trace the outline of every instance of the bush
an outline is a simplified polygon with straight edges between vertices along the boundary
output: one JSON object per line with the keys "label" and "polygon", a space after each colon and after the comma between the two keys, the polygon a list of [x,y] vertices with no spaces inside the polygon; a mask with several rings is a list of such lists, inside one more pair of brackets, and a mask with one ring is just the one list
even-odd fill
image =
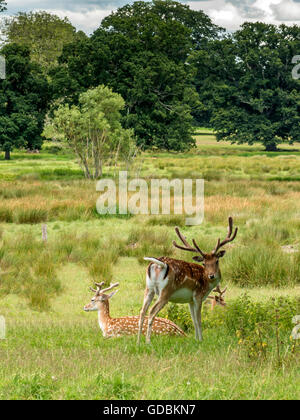
{"label": "bush", "polygon": [[293,286],[300,283],[300,260],[299,253],[291,254],[286,254],[278,247],[274,246],[270,247],[263,243],[258,243],[252,242],[251,246],[234,248],[231,251],[224,262],[224,272],[230,278],[232,282],[242,287],[250,287],[271,285],[276,287]]}
{"label": "bush", "polygon": [[184,227],[185,225],[185,217],[180,215],[174,215],[168,216],[160,215],[162,216],[158,216],[150,217],[147,222],[148,225],[153,226],[159,225],[160,226],[164,225],[166,226],[177,227],[175,226]]}
{"label": "bush", "polygon": [[13,217],[12,210],[7,208],[0,208],[0,222],[11,223],[13,222]]}
{"label": "bush", "polygon": [[137,258],[140,263],[144,263],[144,256],[152,257],[168,256],[173,255],[174,251],[174,247],[172,245],[172,240],[170,235],[168,229],[164,229],[156,230],[144,228],[135,228],[131,230],[131,231],[126,242],[127,247],[125,252],[123,253],[127,256],[132,256]]}
{"label": "bush", "polygon": [[14,215],[14,219],[16,223],[21,224],[35,224],[47,221],[48,215],[48,214],[47,210],[41,209],[18,209]]}
{"label": "bush", "polygon": [[52,154],[58,154],[64,151],[64,149],[62,143],[51,141],[53,142],[48,141],[50,142],[44,142],[42,149],[44,152]]}
{"label": "bush", "polygon": [[5,295],[12,293],[18,294],[27,298],[30,306],[37,310],[47,310],[50,306],[50,299],[61,292],[61,284],[56,275],[57,266],[56,261],[55,254],[31,233],[24,233],[13,237],[5,237],[0,251],[0,255],[2,272],[0,279],[0,292]]}
{"label": "bush", "polygon": [[[235,337],[242,349],[245,350],[249,357],[267,357],[267,355],[276,355],[276,359],[282,353],[281,349],[284,345],[285,350],[285,354],[289,354],[288,350],[292,350],[294,343],[290,339],[291,332],[294,326],[291,319],[296,315],[300,313],[300,299],[280,297],[275,299],[273,297],[264,303],[252,301],[246,293],[244,295],[232,301],[224,308],[216,306],[213,311],[204,309],[203,320],[203,329],[214,329],[219,328],[222,333]],[[167,308],[161,314],[180,326],[186,331],[194,331],[192,320],[187,305],[183,305],[169,304]]]}

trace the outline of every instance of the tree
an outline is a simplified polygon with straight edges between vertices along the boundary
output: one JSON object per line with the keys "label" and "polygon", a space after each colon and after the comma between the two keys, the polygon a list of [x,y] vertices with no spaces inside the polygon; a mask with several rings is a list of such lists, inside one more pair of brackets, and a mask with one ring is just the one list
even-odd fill
{"label": "tree", "polygon": [[5,158],[10,160],[10,153],[13,148],[20,148],[39,149],[42,144],[42,139],[41,135],[45,114],[47,110],[49,98],[49,87],[47,82],[42,74],[40,67],[30,61],[30,53],[29,48],[15,44],[4,46],[0,54],[6,57],[6,79],[0,81],[0,147],[5,153]]}
{"label": "tree", "polygon": [[76,35],[76,30],[72,25],[67,18],[62,19],[55,15],[42,11],[37,12],[20,12],[15,16],[5,19],[3,32],[6,38],[6,43],[15,43],[26,46],[30,49],[31,59],[41,65],[45,72],[52,66],[57,64],[57,59],[61,54],[63,46],[78,39],[86,37],[81,31]]}
{"label": "tree", "polygon": [[236,143],[248,143],[261,142],[268,151],[276,150],[278,144],[284,142],[292,143],[300,140],[300,81],[292,78],[292,58],[300,52],[300,29],[297,25],[289,27],[282,24],[280,27],[259,23],[246,23],[230,37],[222,40],[212,42],[210,46],[210,54],[202,55],[197,57],[199,67],[204,75],[201,88],[202,100],[206,108],[212,114],[210,122],[216,131],[218,140],[226,140]]}
{"label": "tree", "polygon": [[191,133],[193,129],[191,111],[198,106],[198,96],[193,86],[194,68],[187,61],[193,48],[200,48],[208,36],[214,37],[219,30],[203,12],[191,11],[188,6],[172,1],[155,0],[151,2],[139,1],[121,8],[104,19],[100,27],[80,50],[76,44],[69,45],[64,49],[60,62],[62,66],[53,77],[54,84],[65,92],[66,98],[76,101],[75,85],[80,90],[103,83],[109,86],[123,97],[126,104],[122,115],[125,127],[134,128],[138,144],[143,148],[156,147],[169,150],[183,150],[195,145]]}
{"label": "tree", "polygon": [[92,179],[96,179],[102,176],[104,163],[112,159],[126,160],[131,153],[134,143],[132,130],[123,129],[120,122],[121,117],[120,112],[124,107],[125,104],[123,98],[107,87],[101,85],[80,95],[78,106],[61,105],[54,113],[54,117],[48,127],[46,127],[44,134],[48,137],[55,135],[62,137],[77,156],[81,165],[84,169],[86,178]]}

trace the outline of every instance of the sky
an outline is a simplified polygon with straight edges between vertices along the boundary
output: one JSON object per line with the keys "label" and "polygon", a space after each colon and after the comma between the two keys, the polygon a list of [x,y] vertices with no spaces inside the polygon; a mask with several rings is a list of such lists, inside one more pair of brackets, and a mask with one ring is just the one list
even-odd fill
{"label": "sky", "polygon": [[[202,10],[211,17],[212,21],[216,24],[226,28],[229,31],[235,31],[244,21],[261,21],[267,23],[279,24],[284,23],[288,25],[295,24],[300,25],[300,0],[193,0],[181,0],[181,2],[187,4],[194,10]],[[126,4],[134,2],[131,0],[74,0],[70,1],[64,0],[7,0],[7,9],[6,14],[13,15],[19,12],[45,10],[49,12],[54,13],[61,17],[67,16],[71,22],[78,30],[83,30],[89,35],[99,26],[102,19],[114,10]]]}

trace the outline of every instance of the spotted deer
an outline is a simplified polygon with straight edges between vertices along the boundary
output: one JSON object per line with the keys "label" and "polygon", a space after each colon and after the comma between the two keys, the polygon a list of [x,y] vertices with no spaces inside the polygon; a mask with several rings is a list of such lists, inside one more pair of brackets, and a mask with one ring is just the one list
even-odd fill
{"label": "spotted deer", "polygon": [[202,304],[209,295],[212,290],[218,286],[221,280],[221,274],[219,266],[219,259],[224,256],[225,250],[220,249],[225,245],[234,240],[237,234],[238,228],[233,231],[233,219],[229,216],[229,221],[228,234],[222,242],[219,238],[216,245],[210,253],[204,253],[199,247],[194,238],[192,247],[187,240],[180,232],[178,227],[175,228],[176,233],[183,245],[179,245],[173,240],[173,246],[182,250],[200,254],[193,257],[193,261],[202,262],[202,265],[187,262],[167,257],[154,258],[150,257],[144,257],[145,260],[150,261],[147,269],[146,278],[146,286],[143,306],[141,310],[140,315],[138,338],[139,344],[142,331],[144,327],[145,316],[155,295],[158,295],[158,299],[150,311],[146,336],[146,342],[150,344],[151,334],[154,319],[159,312],[168,302],[181,303],[189,303],[190,311],[195,329],[195,336],[197,340],[202,341],[201,314]]}
{"label": "spotted deer", "polygon": [[208,300],[204,301],[207,302],[211,304],[211,310],[213,310],[216,305],[225,306],[226,306],[224,295],[227,289],[227,287],[223,290],[222,291],[218,285],[213,291],[214,292],[219,293],[219,295],[209,296],[207,296],[207,299],[210,299],[210,302],[206,301]]}
{"label": "spotted deer", "polygon": [[[119,283],[111,284],[108,288],[102,289],[104,282],[101,283],[96,283],[97,289],[90,288],[95,294],[90,303],[84,307],[84,311],[98,311],[98,322],[103,334],[104,338],[119,337],[125,335],[132,335],[137,334],[138,330],[139,316],[129,316],[117,318],[110,318],[109,300],[117,291],[117,290],[108,294],[105,293],[119,285]],[[169,320],[161,318],[156,318],[153,324],[153,332],[162,335],[168,335],[185,336],[186,334],[175,324]],[[146,325],[143,331],[144,335],[146,331]]]}

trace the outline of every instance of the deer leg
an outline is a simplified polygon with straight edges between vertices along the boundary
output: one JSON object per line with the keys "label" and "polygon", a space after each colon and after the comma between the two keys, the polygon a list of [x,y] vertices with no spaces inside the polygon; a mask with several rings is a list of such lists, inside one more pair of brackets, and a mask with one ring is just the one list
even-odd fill
{"label": "deer leg", "polygon": [[138,345],[140,342],[140,338],[142,333],[144,321],[146,313],[147,312],[155,294],[154,290],[149,291],[149,290],[150,289],[146,288],[143,306],[140,313],[139,323],[138,336],[137,341]]}
{"label": "deer leg", "polygon": [[202,300],[203,299],[199,298],[195,300],[195,316],[197,325],[198,335],[198,340],[201,341],[202,341],[202,322],[201,318],[202,304]]}
{"label": "deer leg", "polygon": [[146,337],[146,343],[150,345],[151,337],[152,325],[155,317],[159,312],[168,302],[168,298],[165,296],[160,295],[159,299],[158,300],[152,308],[151,308],[148,321],[148,325]]}
{"label": "deer leg", "polygon": [[192,301],[189,305],[191,315],[195,331],[195,339],[198,340],[198,329],[196,324],[197,320],[196,322],[195,311],[195,305]]}

